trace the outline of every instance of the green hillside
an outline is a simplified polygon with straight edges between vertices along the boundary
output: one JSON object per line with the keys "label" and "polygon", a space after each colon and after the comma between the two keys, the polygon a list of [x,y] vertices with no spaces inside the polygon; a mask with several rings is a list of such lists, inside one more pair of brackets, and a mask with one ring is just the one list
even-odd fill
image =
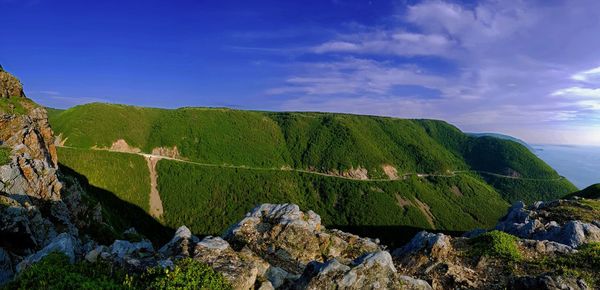
{"label": "green hillside", "polygon": [[[410,173],[435,174],[450,174],[456,171],[475,171],[498,191],[507,201],[523,200],[527,202],[560,197],[577,190],[570,182],[561,178],[556,172],[522,145],[512,141],[489,137],[471,137],[446,122],[431,120],[414,120],[343,114],[286,112],[282,113],[202,108],[184,108],[172,110],[94,103],[65,110],[50,110],[50,121],[56,133],[61,135],[65,146],[80,148],[110,148],[115,141],[123,139],[132,147],[138,148],[147,153],[158,147],[177,147],[182,159],[203,163],[222,164],[263,168],[290,168],[344,175],[348,175],[358,168],[366,169],[366,175],[371,179],[385,179]],[[550,182],[539,185],[546,180]]]}
{"label": "green hillside", "polygon": [[600,184],[596,184],[588,187],[580,191],[574,192],[567,197],[571,198],[575,196],[591,199],[600,199]]}

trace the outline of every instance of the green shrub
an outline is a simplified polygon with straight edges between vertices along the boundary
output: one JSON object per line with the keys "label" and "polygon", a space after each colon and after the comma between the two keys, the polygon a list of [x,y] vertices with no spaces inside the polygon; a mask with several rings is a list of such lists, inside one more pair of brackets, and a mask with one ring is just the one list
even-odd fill
{"label": "green shrub", "polygon": [[189,258],[177,261],[173,270],[164,269],[159,267],[147,269],[144,274],[127,274],[119,267],[103,262],[90,263],[83,261],[70,265],[68,257],[61,253],[52,253],[41,261],[31,266],[17,276],[15,280],[6,285],[5,289],[33,290],[42,289],[60,290],[65,289],[141,289],[208,289],[212,290],[231,289],[230,285],[226,282],[223,276],[204,264]]}
{"label": "green shrub", "polygon": [[81,262],[74,264],[70,264],[68,257],[61,253],[52,253],[39,262],[31,266],[16,277],[16,279],[7,285],[5,289],[23,289],[23,290],[36,289],[122,289],[125,276],[123,272],[109,265],[100,262],[93,264],[85,262]]}
{"label": "green shrub", "polygon": [[0,166],[5,165],[9,163],[11,159],[11,152],[10,148],[2,147],[0,147]]}
{"label": "green shrub", "polygon": [[495,231],[488,232],[471,240],[472,247],[472,254],[480,256],[481,255],[505,259],[515,261],[521,260],[522,256],[517,245],[518,238],[514,236],[501,231],[493,230]]}
{"label": "green shrub", "polygon": [[210,267],[204,264],[190,258],[186,258],[177,261],[173,270],[171,270],[158,267],[149,269],[141,275],[136,277],[129,277],[125,283],[129,287],[135,289],[201,289],[220,290],[231,289],[231,287],[226,281],[222,275],[216,272]]}

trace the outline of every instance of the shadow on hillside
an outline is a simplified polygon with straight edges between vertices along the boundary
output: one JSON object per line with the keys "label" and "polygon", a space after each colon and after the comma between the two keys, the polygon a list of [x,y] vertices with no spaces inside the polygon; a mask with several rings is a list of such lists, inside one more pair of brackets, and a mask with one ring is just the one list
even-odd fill
{"label": "shadow on hillside", "polygon": [[[155,246],[159,246],[165,244],[174,235],[174,229],[163,225],[152,217],[143,209],[136,205],[120,199],[116,194],[101,188],[96,187],[90,184],[87,178],[74,170],[63,164],[59,164],[60,169],[62,174],[76,178],[85,191],[93,198],[94,202],[100,202],[103,208],[103,212],[108,214],[108,216],[104,215],[104,221],[112,225],[119,234],[128,228],[133,227],[141,234],[145,236],[152,241]],[[96,233],[102,230],[96,229]]]}
{"label": "shadow on hillside", "polygon": [[432,233],[442,233],[454,236],[460,236],[465,232],[459,231],[451,231],[427,229],[409,226],[365,226],[331,225],[326,227],[329,229],[337,229],[363,237],[375,238],[379,239],[382,244],[388,247],[389,250],[401,247],[407,243],[420,231],[426,231]]}

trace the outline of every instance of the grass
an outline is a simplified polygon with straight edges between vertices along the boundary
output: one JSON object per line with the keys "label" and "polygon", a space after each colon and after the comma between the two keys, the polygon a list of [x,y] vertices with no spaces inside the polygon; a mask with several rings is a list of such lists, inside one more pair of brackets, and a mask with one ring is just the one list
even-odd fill
{"label": "grass", "polygon": [[561,204],[555,207],[550,207],[545,210],[548,211],[548,215],[546,218],[549,220],[554,220],[558,222],[566,222],[572,220],[579,220],[583,222],[590,223],[599,218],[600,214],[600,200],[585,199],[585,200],[572,201]]}
{"label": "grass", "polygon": [[472,255],[481,256],[483,255],[496,258],[505,259],[511,261],[519,261],[523,258],[517,244],[518,238],[512,235],[499,231],[496,230],[487,232],[469,241],[472,245]]}
{"label": "grass", "polygon": [[0,166],[8,164],[11,160],[11,149],[9,148],[4,147],[0,146]]}
{"label": "grass", "polygon": [[131,154],[94,150],[87,150],[67,148],[58,148],[59,159],[61,164],[70,168],[87,178],[90,184],[107,191],[119,194],[119,198],[129,203],[134,204],[147,211],[149,207],[150,177],[146,161],[142,156]]}
{"label": "grass", "polygon": [[13,114],[20,115],[27,114],[30,109],[38,106],[34,102],[26,98],[18,97],[11,97],[9,98],[0,98],[0,115],[4,113],[9,114]]}
{"label": "grass", "polygon": [[588,187],[580,191],[575,192],[569,195],[568,198],[572,198],[575,196],[591,199],[599,199],[600,197],[600,184],[596,184]]}
{"label": "grass", "polygon": [[64,177],[62,179],[67,187],[72,183],[76,182],[80,184],[85,192],[84,201],[93,209],[99,202],[102,206],[103,224],[90,227],[87,232],[97,240],[110,243],[116,238],[123,238],[120,233],[133,226],[157,245],[161,245],[167,242],[172,236],[173,230],[166,227],[148,214],[150,185],[148,167],[143,157],[137,155],[104,151],[66,148],[58,148],[59,166]]}

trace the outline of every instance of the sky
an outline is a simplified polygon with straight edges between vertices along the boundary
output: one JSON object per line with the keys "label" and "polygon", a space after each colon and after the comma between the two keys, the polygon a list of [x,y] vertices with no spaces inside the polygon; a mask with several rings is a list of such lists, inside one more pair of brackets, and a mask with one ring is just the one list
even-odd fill
{"label": "sky", "polygon": [[411,118],[428,118],[445,120],[468,132],[497,132],[512,135],[532,143],[600,145],[600,2],[595,0],[464,1],[433,0],[419,1],[350,1],[346,0],[260,1],[223,1],[160,0],[128,1],[0,0],[2,36],[0,42],[0,64],[21,79],[29,97],[46,106],[64,108],[91,102],[107,102],[169,108],[188,106],[229,107],[239,109],[287,111],[327,111]]}

